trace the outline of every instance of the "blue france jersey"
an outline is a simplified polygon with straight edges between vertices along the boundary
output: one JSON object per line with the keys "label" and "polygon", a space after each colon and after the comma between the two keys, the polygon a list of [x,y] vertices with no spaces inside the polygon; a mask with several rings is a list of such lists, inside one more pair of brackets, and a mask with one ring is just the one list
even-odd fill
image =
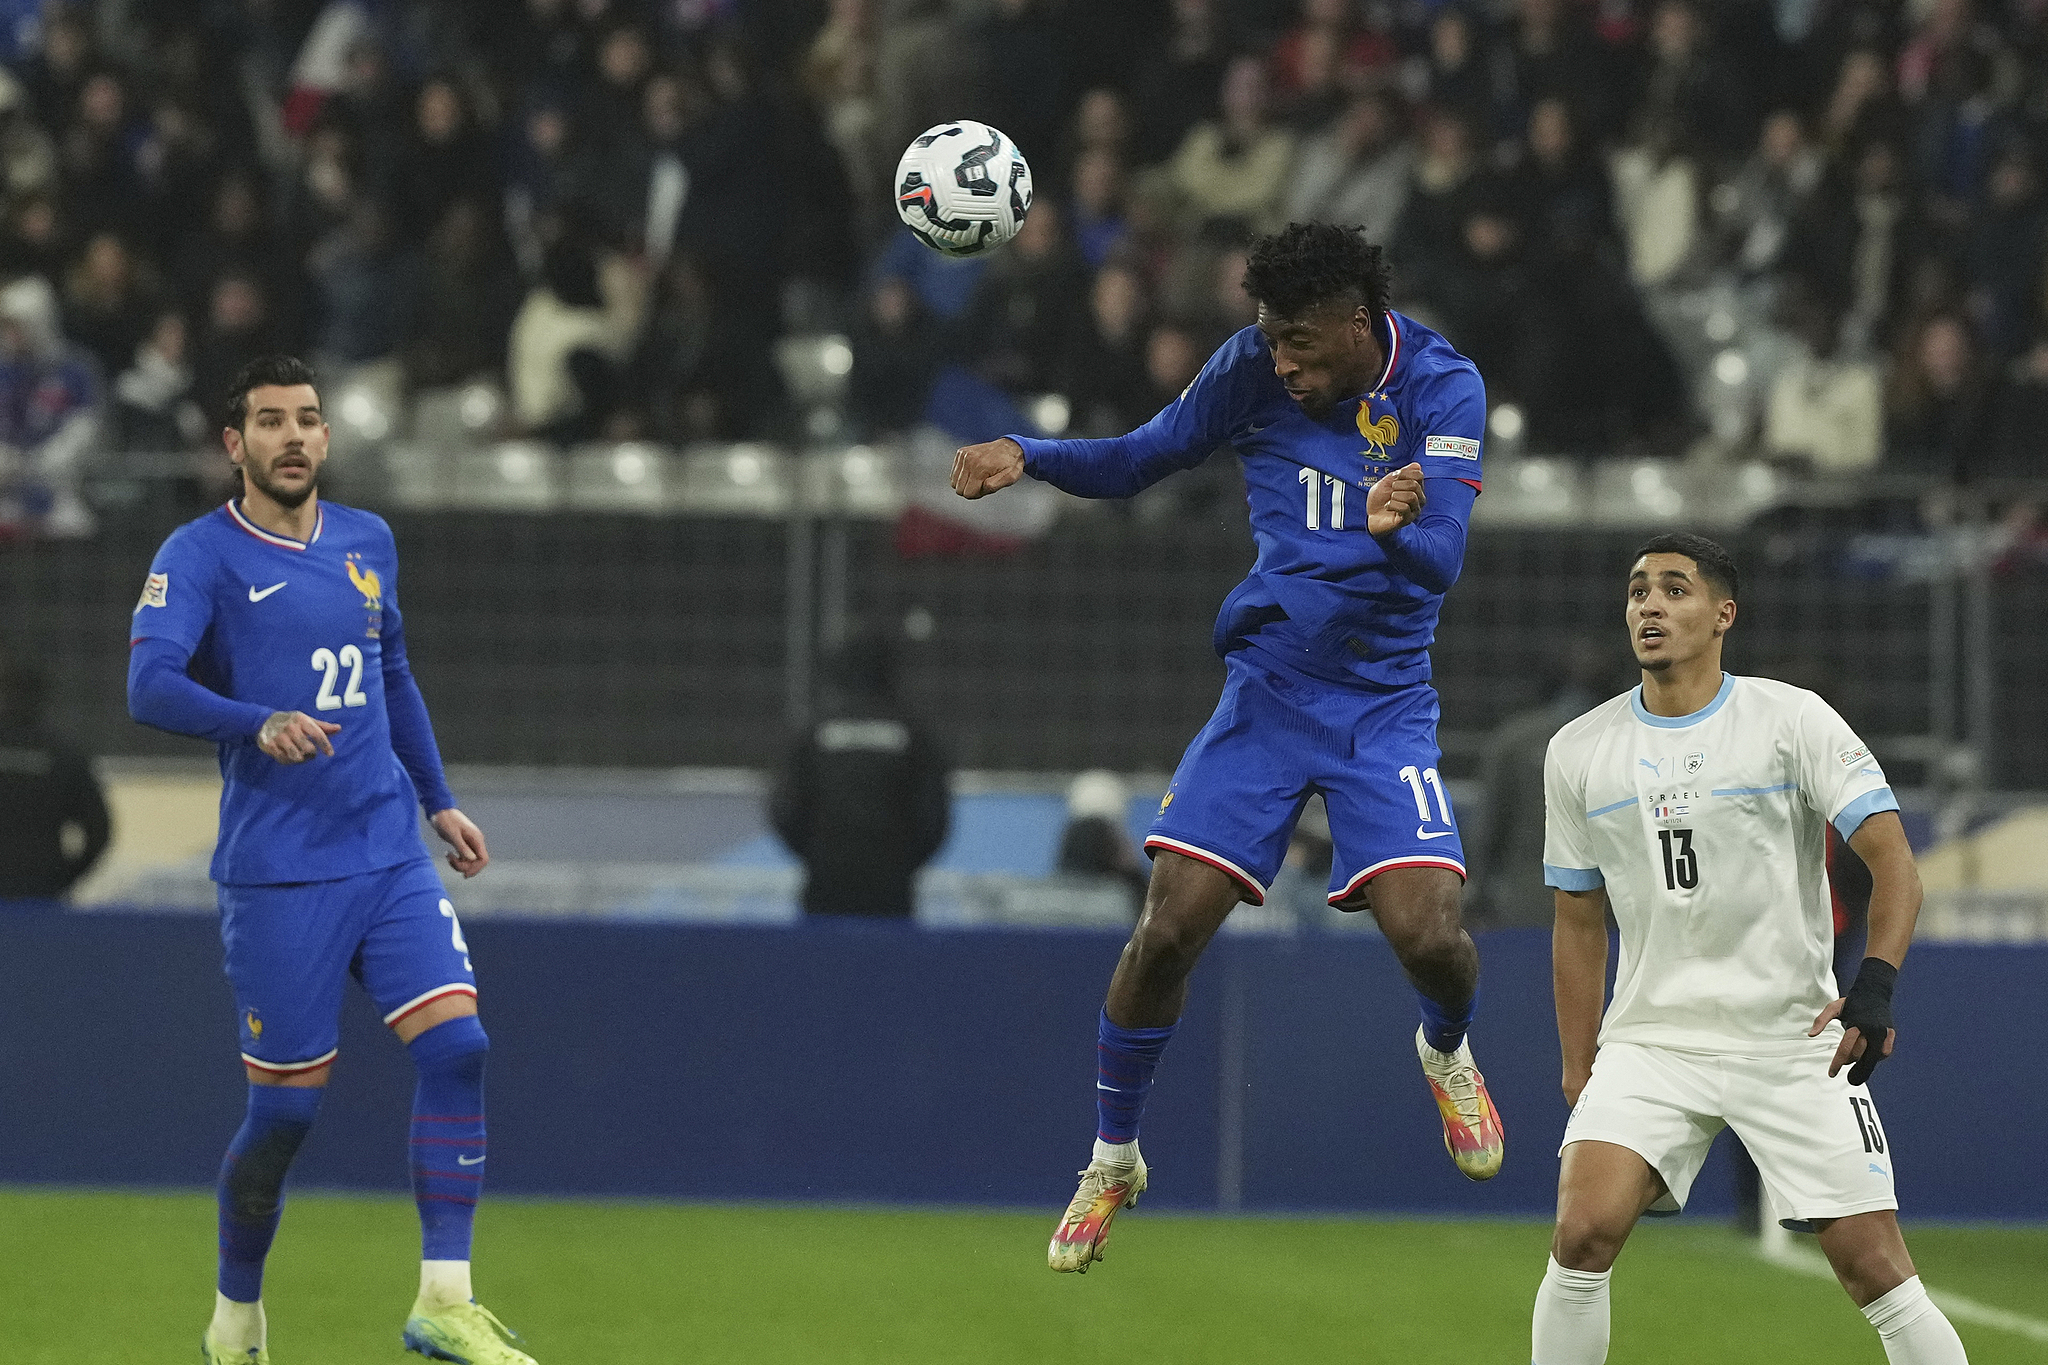
{"label": "blue france jersey", "polygon": [[[1048,441],[1019,437],[1029,474],[1084,496],[1127,496],[1176,470],[1193,467],[1227,441],[1241,457],[1258,557],[1247,577],[1224,601],[1215,629],[1219,654],[1249,646],[1303,673],[1333,682],[1395,687],[1425,681],[1443,592],[1457,576],[1466,514],[1481,480],[1481,448],[1486,412],[1483,385],[1475,367],[1437,332],[1391,311],[1379,336],[1387,357],[1383,373],[1368,392],[1339,401],[1321,420],[1311,418],[1280,384],[1264,334],[1249,326],[1228,339],[1178,400],[1133,433],[1108,440]],[[1430,501],[1421,519],[1382,541],[1365,531],[1367,492],[1379,477],[1412,462],[1421,464]]]}
{"label": "blue france jersey", "polygon": [[334,753],[291,766],[277,762],[258,749],[253,734],[218,745],[224,786],[212,878],[228,885],[331,880],[385,868],[423,856],[414,784],[394,750],[384,682],[384,640],[402,640],[395,542],[387,524],[374,514],[322,501],[312,539],[303,544],[257,528],[231,503],[177,529],[158,549],[130,637],[165,639],[192,651],[191,677],[215,694],[275,711],[299,711],[342,728],[330,738]]}

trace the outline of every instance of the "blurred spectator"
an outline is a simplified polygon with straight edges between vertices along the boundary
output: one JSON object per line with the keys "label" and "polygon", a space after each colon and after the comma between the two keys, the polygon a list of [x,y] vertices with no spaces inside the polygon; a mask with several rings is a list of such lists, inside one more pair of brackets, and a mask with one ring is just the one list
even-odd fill
{"label": "blurred spectator", "polygon": [[207,419],[195,393],[194,371],[189,363],[186,322],[176,311],[159,314],[149,335],[137,346],[132,363],[114,381],[114,433],[118,448],[129,451],[164,452],[197,448],[207,438]]}
{"label": "blurred spectator", "polygon": [[403,352],[408,382],[418,388],[448,385],[503,370],[506,336],[520,301],[520,279],[496,217],[477,199],[456,199],[448,203],[428,240],[420,272],[419,297]]}
{"label": "blurred spectator", "polygon": [[270,317],[268,297],[256,276],[232,269],[216,280],[206,298],[204,319],[193,358],[195,390],[211,424],[225,425],[228,389],[235,375],[251,360],[279,349]]}
{"label": "blurred spectator", "polygon": [[907,431],[919,421],[933,377],[949,354],[942,322],[932,316],[909,281],[898,275],[879,276],[870,290],[853,335],[854,362],[849,389],[851,411],[863,432],[876,436]]}
{"label": "blurred spectator", "polygon": [[86,755],[51,731],[42,720],[46,690],[42,674],[24,663],[0,655],[0,898],[58,899],[66,895],[103,855],[111,839],[111,822],[104,796]]}
{"label": "blurred spectator", "polygon": [[1480,162],[1474,150],[1472,128],[1451,110],[1429,110],[1423,117],[1419,154],[1412,164],[1410,187],[1391,242],[1396,289],[1431,301],[1453,285],[1443,277],[1458,268],[1464,228],[1478,199]]}
{"label": "blurred spectator", "polygon": [[1129,86],[1138,124],[1132,161],[1146,166],[1165,159],[1179,147],[1197,124],[1213,116],[1229,53],[1219,0],[1170,0],[1167,30],[1160,40],[1143,46],[1135,55]]}
{"label": "blurred spectator", "polygon": [[865,236],[875,236],[895,192],[890,180],[899,150],[885,144],[882,131],[882,110],[878,93],[879,43],[876,11],[879,0],[830,0],[828,15],[805,56],[801,71],[804,88],[821,114],[825,135],[840,159]]}
{"label": "blurred spectator", "polygon": [[1362,227],[1369,242],[1389,244],[1409,194],[1414,159],[1412,146],[1403,138],[1395,101],[1389,93],[1375,91],[1356,98],[1332,125],[1304,143],[1291,178],[1283,215],[1290,221],[1319,221]]}
{"label": "blurred spectator", "polygon": [[715,438],[720,424],[719,400],[706,362],[715,342],[709,291],[695,260],[686,254],[671,255],[654,278],[646,322],[632,358],[628,387],[639,407],[635,420],[641,435],[678,444]]}
{"label": "blurred spectator", "polygon": [[1642,122],[1634,139],[1614,154],[1611,167],[1615,191],[1616,215],[1623,232],[1630,277],[1645,291],[1683,284],[1685,274],[1698,264],[1706,246],[1700,228],[1702,167],[1678,142],[1678,126],[1668,118],[1652,118]]}
{"label": "blurred spectator", "polygon": [[1802,458],[1820,472],[1841,474],[1875,466],[1882,452],[1882,377],[1876,364],[1840,355],[1840,315],[1816,289],[1796,282],[1787,291],[1787,323],[1793,339],[1792,353],[1771,379],[1763,433],[1764,448],[1773,454]]}
{"label": "blurred spectator", "polygon": [[1118,165],[1129,155],[1132,139],[1132,118],[1123,96],[1115,88],[1097,87],[1086,92],[1077,103],[1060,151],[1060,166],[1071,170],[1077,168],[1081,159],[1092,153],[1106,154]]}
{"label": "blurred spectator", "polygon": [[1124,171],[1114,152],[1105,147],[1093,146],[1082,152],[1074,167],[1072,207],[1072,233],[1081,256],[1091,268],[1100,268],[1127,236],[1128,226],[1124,211],[1125,186]]}
{"label": "blurred spectator", "polygon": [[95,234],[64,278],[62,324],[66,334],[93,355],[102,375],[113,376],[125,369],[162,299],[152,282],[142,279],[143,271],[119,236],[107,230]]}
{"label": "blurred spectator", "polygon": [[1972,221],[1966,248],[1969,303],[1992,358],[2000,361],[2016,352],[2028,338],[2035,282],[2040,278],[2048,245],[2048,206],[2043,203],[2037,154],[2027,142],[2012,137],[1991,160],[1984,189],[1984,202]]}
{"label": "blurred spectator", "polygon": [[1066,795],[1067,814],[1055,861],[1055,871],[1062,875],[1121,885],[1129,896],[1131,914],[1134,919],[1142,908],[1149,881],[1149,869],[1132,842],[1128,829],[1129,797],[1124,782],[1111,772],[1093,770],[1079,773],[1070,784]]}
{"label": "blurred spectator", "polygon": [[1635,105],[1637,116],[1667,130],[1672,143],[1684,143],[1716,163],[1731,163],[1750,146],[1755,121],[1748,84],[1737,69],[1714,49],[1706,21],[1691,0],[1659,0],[1653,13],[1641,93]]}
{"label": "blurred spectator", "polygon": [[1182,197],[1188,217],[1195,224],[1228,223],[1259,232],[1276,229],[1294,149],[1294,135],[1269,121],[1267,85],[1263,65],[1251,57],[1232,61],[1223,78],[1220,119],[1199,124],[1185,138],[1168,166],[1169,181]]}
{"label": "blurred spectator", "polygon": [[423,273],[420,252],[397,233],[390,207],[375,198],[360,199],[343,225],[314,244],[307,267],[320,296],[320,321],[315,334],[315,346],[325,365],[345,367],[393,357],[410,335],[414,313],[421,300]]}
{"label": "blurred spectator", "polygon": [[646,31],[631,21],[614,21],[605,28],[596,44],[594,67],[597,80],[584,83],[576,121],[591,147],[602,150],[632,145],[641,124],[641,90],[654,65],[654,53]]}
{"label": "blurred spectator", "polygon": [[1018,235],[983,276],[966,328],[972,352],[980,358],[978,369],[984,377],[1014,394],[1037,393],[1058,388],[1066,359],[1083,324],[1080,312],[1088,281],[1085,266],[1064,235],[1058,204],[1047,199],[1035,204]]}
{"label": "blurred spectator", "polygon": [[1820,188],[1826,164],[1821,153],[1807,142],[1799,114],[1782,108],[1765,118],[1756,150],[1732,179],[1714,190],[1713,198],[1721,259],[1742,276],[1762,276],[1778,268],[1792,238],[1795,223],[1803,217],[1809,202]]}
{"label": "blurred spectator", "polygon": [[70,219],[83,230],[111,229],[124,232],[139,227],[147,190],[134,159],[141,131],[132,125],[126,87],[114,71],[100,70],[89,76],[78,90],[76,118],[70,122],[58,148],[62,187]]}
{"label": "blurred spectator", "polygon": [[820,718],[805,729],[777,774],[768,809],[774,829],[807,870],[802,902],[806,913],[906,917],[913,913],[913,878],[944,842],[950,824],[949,762],[931,735],[909,715],[898,698],[895,656],[887,640],[877,634],[856,634],[827,657]]}
{"label": "blurred spectator", "polygon": [[1391,67],[1399,53],[1387,35],[1367,29],[1358,22],[1357,0],[1301,0],[1299,22],[1279,39],[1272,49],[1270,63],[1276,97],[1283,105],[1300,109],[1305,102],[1321,104],[1309,121],[1322,122],[1334,113],[1347,93],[1362,88],[1372,76]]}
{"label": "blurred spectator", "polygon": [[[1509,28],[1507,63],[1510,91],[1493,97],[1493,135],[1515,135],[1528,111],[1543,99],[1562,99],[1571,104],[1575,121],[1603,141],[1618,128],[1624,109],[1615,75],[1587,21],[1592,6],[1569,6],[1562,0],[1518,0]],[[1604,5],[1599,7],[1603,16],[1616,7]]]}
{"label": "blurred spectator", "polygon": [[602,433],[622,398],[619,381],[622,364],[629,355],[644,311],[645,289],[630,262],[608,254],[601,263],[589,245],[572,238],[557,243],[547,251],[542,280],[531,289],[513,321],[508,342],[508,369],[513,413],[522,428],[565,445],[593,439]]}
{"label": "blurred spectator", "polygon": [[474,124],[469,105],[456,81],[450,76],[436,76],[423,83],[414,101],[414,115],[401,164],[396,168],[395,201],[401,215],[400,230],[414,240],[424,237],[444,221],[449,206],[459,200],[486,201],[496,197],[487,143]]}
{"label": "blurred spectator", "polygon": [[10,206],[7,212],[2,264],[9,275],[37,275],[50,280],[61,278],[66,233],[56,201],[49,195],[31,194]]}
{"label": "blurred spectator", "polygon": [[1447,249],[1434,253],[1427,300],[1445,335],[1487,375],[1489,399],[1520,399],[1525,388],[1518,373],[1518,362],[1527,355],[1526,334],[1549,321],[1537,306],[1537,294],[1525,256],[1522,229],[1513,211],[1507,184],[1488,180],[1468,202],[1466,216],[1457,224]]}
{"label": "blurred spectator", "polygon": [[971,30],[988,122],[1005,131],[1028,158],[1039,158],[1049,169],[1054,169],[1060,128],[1071,98],[1066,67],[1067,44],[1062,31],[1062,17],[1052,12],[1049,0],[993,0],[984,18]]}
{"label": "blurred spectator", "polygon": [[1437,12],[1429,27],[1427,55],[1419,60],[1418,75],[1409,78],[1414,93],[1430,106],[1450,112],[1471,129],[1492,133],[1497,121],[1495,81],[1471,15],[1461,6],[1447,5]]}
{"label": "blurred spectator", "polygon": [[1819,115],[1817,139],[1830,155],[1846,159],[1860,146],[1875,140],[1894,143],[1904,131],[1906,118],[1895,91],[1889,69],[1882,54],[1870,48],[1857,48],[1843,56],[1830,97]]}
{"label": "blurred spectator", "polygon": [[1099,271],[1090,287],[1088,318],[1070,355],[1064,391],[1070,399],[1073,435],[1094,437],[1125,434],[1149,418],[1157,409],[1151,406],[1152,390],[1146,371],[1145,338],[1146,297],[1143,279],[1131,268],[1112,264]]}
{"label": "blurred spectator", "polygon": [[91,357],[69,344],[59,330],[57,302],[50,285],[39,276],[27,276],[0,289],[0,446],[9,452],[14,467],[11,492],[0,506],[0,523],[15,519],[54,537],[90,536],[97,523],[82,497],[82,480],[100,434],[101,392]]}
{"label": "blurred spectator", "polygon": [[56,154],[46,130],[37,123],[21,83],[0,67],[0,191],[10,200],[52,189],[56,176]]}
{"label": "blurred spectator", "polygon": [[1939,481],[1964,481],[1974,473],[1989,473],[1992,460],[1982,446],[1986,399],[1985,370],[1965,318],[1952,314],[1937,314],[1907,332],[1894,355],[1887,387],[1886,461],[1904,472]]}

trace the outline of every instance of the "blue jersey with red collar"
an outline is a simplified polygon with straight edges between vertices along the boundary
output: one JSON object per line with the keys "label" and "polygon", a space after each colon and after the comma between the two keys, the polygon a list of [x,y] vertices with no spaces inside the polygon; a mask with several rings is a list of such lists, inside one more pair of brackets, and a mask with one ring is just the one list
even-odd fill
{"label": "blue jersey with red collar", "polygon": [[[1216,624],[1215,644],[1222,655],[1246,647],[1293,670],[1324,681],[1396,687],[1424,681],[1443,594],[1459,574],[1471,505],[1480,486],[1486,399],[1477,369],[1438,333],[1391,311],[1379,331],[1387,364],[1370,391],[1341,400],[1322,419],[1311,418],[1280,384],[1264,334],[1249,326],[1225,342],[1183,394],[1144,426],[1121,438],[1050,441],[1017,436],[1029,474],[1084,497],[1127,497],[1177,469],[1192,468],[1224,442],[1234,446],[1242,462],[1258,559],[1245,580],[1225,599]],[[1423,468],[1427,505],[1417,521],[1387,537],[1365,531],[1367,492],[1380,476],[1413,462]]]}
{"label": "blue jersey with red collar", "polygon": [[[311,539],[302,543],[254,526],[234,502],[178,528],[159,549],[135,613],[131,639],[189,661],[190,679],[216,696],[178,698],[183,677],[151,680],[131,666],[131,709],[150,723],[218,739],[223,784],[219,835],[210,873],[216,882],[245,885],[330,880],[385,868],[423,857],[416,808],[438,811],[452,805],[418,691],[406,663],[394,539],[385,521],[371,513],[322,501]],[[274,711],[299,711],[342,728],[330,738],[334,754],[287,766],[264,754],[254,742],[257,728]]]}

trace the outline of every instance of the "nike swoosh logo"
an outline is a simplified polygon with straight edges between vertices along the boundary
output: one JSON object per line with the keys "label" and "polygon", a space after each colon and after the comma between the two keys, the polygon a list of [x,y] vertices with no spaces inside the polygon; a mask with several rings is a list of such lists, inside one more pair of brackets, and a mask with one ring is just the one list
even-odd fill
{"label": "nike swoosh logo", "polygon": [[466,1166],[470,1166],[483,1163],[486,1159],[485,1157],[479,1157],[472,1159],[458,1155],[456,1159],[459,1165]]}
{"label": "nike swoosh logo", "polygon": [[1415,837],[1425,840],[1444,837],[1450,837],[1455,831],[1426,832],[1419,825]]}
{"label": "nike swoosh logo", "polygon": [[259,591],[253,584],[249,588],[249,602],[258,602],[286,586],[286,582],[280,582],[270,587]]}

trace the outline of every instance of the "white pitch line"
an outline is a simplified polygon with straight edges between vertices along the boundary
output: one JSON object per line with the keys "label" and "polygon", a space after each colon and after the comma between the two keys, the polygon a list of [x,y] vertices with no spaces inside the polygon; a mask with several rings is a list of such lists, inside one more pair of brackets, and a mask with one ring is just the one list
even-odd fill
{"label": "white pitch line", "polygon": [[[2048,1345],[2048,1322],[1995,1307],[1949,1291],[1929,1289],[1929,1296],[1950,1318],[2007,1332]],[[1825,1256],[1815,1250],[1794,1243],[1789,1232],[1770,1222],[1759,1240],[1758,1254],[1763,1260],[1786,1270],[1832,1281],[1836,1278]]]}

